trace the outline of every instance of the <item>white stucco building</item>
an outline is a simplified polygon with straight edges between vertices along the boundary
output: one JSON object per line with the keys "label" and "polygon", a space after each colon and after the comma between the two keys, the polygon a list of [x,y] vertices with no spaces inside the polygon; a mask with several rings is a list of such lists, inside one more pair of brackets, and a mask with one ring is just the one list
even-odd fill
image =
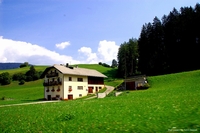
{"label": "white stucco building", "polygon": [[45,79],[43,84],[44,88],[44,98],[48,100],[58,99],[62,99],[67,100],[79,98],[88,94],[91,94],[97,92],[104,87],[104,78],[108,77],[99,72],[95,70],[75,67],[69,67],[67,64],[66,66],[62,65],[53,65],[53,66],[46,68],[41,77]]}

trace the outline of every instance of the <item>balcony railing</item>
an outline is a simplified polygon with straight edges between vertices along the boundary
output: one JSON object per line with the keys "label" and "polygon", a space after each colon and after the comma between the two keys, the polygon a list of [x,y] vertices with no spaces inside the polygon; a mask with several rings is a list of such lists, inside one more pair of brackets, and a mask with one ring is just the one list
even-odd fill
{"label": "balcony railing", "polygon": [[43,86],[51,86],[62,85],[62,81],[51,81],[49,82],[45,82],[44,81]]}
{"label": "balcony railing", "polygon": [[53,77],[57,77],[58,75],[58,73],[56,72],[51,72],[53,73],[49,73],[45,76],[48,78]]}

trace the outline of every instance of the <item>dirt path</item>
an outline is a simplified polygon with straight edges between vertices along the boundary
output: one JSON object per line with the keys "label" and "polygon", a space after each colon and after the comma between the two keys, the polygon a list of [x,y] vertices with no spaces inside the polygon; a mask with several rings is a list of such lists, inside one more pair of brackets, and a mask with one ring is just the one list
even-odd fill
{"label": "dirt path", "polygon": [[107,95],[114,90],[114,87],[112,86],[106,86],[107,90],[105,91],[106,95]]}
{"label": "dirt path", "polygon": [[37,104],[47,103],[52,102],[60,102],[58,101],[42,101],[40,102],[36,102],[24,103],[16,104],[4,105],[0,105],[0,109],[2,107],[15,106],[24,105]]}
{"label": "dirt path", "polygon": [[85,99],[85,100],[89,100],[97,97],[96,95],[91,97]]}
{"label": "dirt path", "polygon": [[[104,86],[107,88],[105,92],[103,92],[107,94],[105,95],[107,95],[114,90],[114,87],[110,86]],[[87,100],[92,99],[97,97],[97,95],[95,95],[95,96],[84,99]]]}

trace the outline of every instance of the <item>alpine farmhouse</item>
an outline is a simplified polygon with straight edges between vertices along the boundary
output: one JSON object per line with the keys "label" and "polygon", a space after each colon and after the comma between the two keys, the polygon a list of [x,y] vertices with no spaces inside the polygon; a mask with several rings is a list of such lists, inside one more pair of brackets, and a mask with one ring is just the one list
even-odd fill
{"label": "alpine farmhouse", "polygon": [[68,100],[75,99],[92,94],[97,92],[101,89],[104,88],[104,80],[107,76],[97,71],[92,69],[78,68],[78,66],[74,67],[68,66],[68,64],[65,65],[54,65],[45,69],[41,76],[44,80],[43,87],[44,85],[44,98],[47,100],[54,100],[59,99]]}

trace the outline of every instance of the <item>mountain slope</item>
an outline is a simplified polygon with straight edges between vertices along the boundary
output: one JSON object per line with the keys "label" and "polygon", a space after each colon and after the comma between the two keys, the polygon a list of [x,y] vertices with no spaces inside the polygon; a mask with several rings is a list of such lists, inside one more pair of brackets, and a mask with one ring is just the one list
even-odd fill
{"label": "mountain slope", "polygon": [[0,70],[11,69],[19,68],[19,66],[23,63],[0,63]]}

